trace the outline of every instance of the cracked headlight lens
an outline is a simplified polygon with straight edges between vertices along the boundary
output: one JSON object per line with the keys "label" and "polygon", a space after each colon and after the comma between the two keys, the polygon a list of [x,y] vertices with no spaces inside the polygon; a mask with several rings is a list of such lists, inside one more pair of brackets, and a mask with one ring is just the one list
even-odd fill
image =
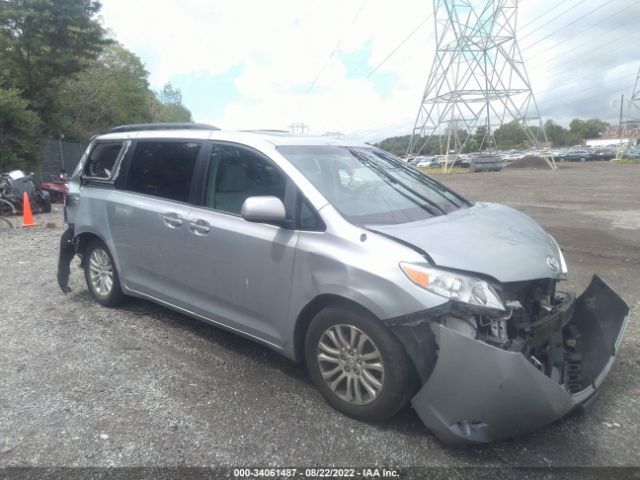
{"label": "cracked headlight lens", "polygon": [[490,283],[482,279],[454,272],[403,262],[400,267],[407,277],[415,284],[425,289],[453,300],[475,306],[483,307],[494,310],[506,311],[506,308],[495,287]]}

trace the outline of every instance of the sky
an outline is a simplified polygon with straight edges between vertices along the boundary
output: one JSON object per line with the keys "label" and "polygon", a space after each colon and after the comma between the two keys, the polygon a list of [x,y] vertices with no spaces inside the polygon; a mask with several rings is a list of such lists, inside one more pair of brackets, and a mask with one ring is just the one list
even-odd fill
{"label": "sky", "polygon": [[[120,43],[140,57],[150,74],[151,87],[158,90],[168,81],[181,90],[185,106],[191,110],[194,120],[227,129],[286,129],[293,123],[306,123],[310,133],[342,132],[352,140],[375,142],[389,136],[411,133],[423,95],[435,53],[433,2],[426,0],[321,0],[180,0],[102,0],[103,23]],[[573,117],[598,117],[615,123],[620,111],[620,95],[631,96],[640,63],[640,3],[635,0],[519,0],[516,35],[541,117],[566,125]]]}

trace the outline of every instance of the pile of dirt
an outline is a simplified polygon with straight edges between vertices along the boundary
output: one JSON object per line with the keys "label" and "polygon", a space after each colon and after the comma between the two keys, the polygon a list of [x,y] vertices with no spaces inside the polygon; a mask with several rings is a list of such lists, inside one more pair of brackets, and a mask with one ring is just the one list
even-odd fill
{"label": "pile of dirt", "polygon": [[540,169],[549,169],[549,166],[543,157],[532,155],[527,155],[506,165],[505,168],[517,168]]}

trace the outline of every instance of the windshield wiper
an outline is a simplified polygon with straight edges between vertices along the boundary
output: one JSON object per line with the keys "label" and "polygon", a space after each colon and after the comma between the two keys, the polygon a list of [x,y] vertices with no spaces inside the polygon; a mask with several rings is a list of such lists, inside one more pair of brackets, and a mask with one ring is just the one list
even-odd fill
{"label": "windshield wiper", "polygon": [[[438,182],[426,175],[420,173],[406,163],[392,156],[384,155],[385,152],[382,153],[373,149],[373,154],[380,158],[393,164],[404,173],[415,179],[417,182],[421,183],[425,182],[429,183],[433,190],[445,200],[458,208],[472,205],[468,201],[456,193],[448,190],[445,188]],[[446,194],[449,194],[460,202],[459,204]]]}
{"label": "windshield wiper", "polygon": [[[364,153],[353,149],[349,149],[349,152],[366,165],[372,168],[385,177],[399,193],[403,193],[398,190],[393,184],[400,185],[413,195],[428,204],[430,206],[424,205],[423,207],[433,215],[446,215],[448,212],[435,202],[427,198],[405,184],[400,182],[392,175],[387,172],[377,164],[374,160],[370,158]],[[436,209],[439,213],[436,212],[431,209]]]}

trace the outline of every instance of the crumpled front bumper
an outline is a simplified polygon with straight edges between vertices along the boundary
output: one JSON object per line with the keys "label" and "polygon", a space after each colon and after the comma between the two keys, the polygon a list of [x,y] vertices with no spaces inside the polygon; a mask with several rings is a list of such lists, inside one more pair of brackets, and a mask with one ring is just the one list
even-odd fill
{"label": "crumpled front bumper", "polygon": [[[563,372],[561,378],[552,379],[521,353],[498,348],[459,333],[436,322],[430,323],[438,348],[437,359],[429,378],[412,400],[412,404],[423,422],[443,441],[453,444],[467,444],[491,442],[533,431],[562,417],[575,408],[591,400],[610,369],[627,324],[629,308],[623,300],[598,277],[594,276],[587,290],[576,300],[573,315],[567,326],[578,332],[575,349],[581,361],[577,367],[569,362],[557,362]],[[559,341],[563,341],[561,331]]]}

